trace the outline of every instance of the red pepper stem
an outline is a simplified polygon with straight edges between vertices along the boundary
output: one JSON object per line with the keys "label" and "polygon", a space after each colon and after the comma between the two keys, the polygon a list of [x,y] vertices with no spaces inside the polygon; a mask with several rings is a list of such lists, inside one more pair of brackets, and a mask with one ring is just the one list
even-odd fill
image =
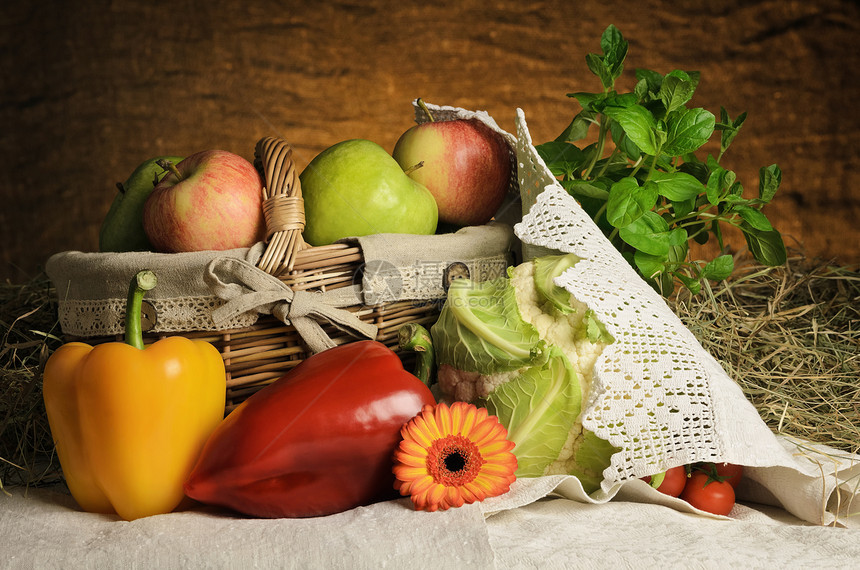
{"label": "red pepper stem", "polygon": [[425,327],[415,323],[409,323],[399,328],[398,335],[399,347],[403,350],[410,350],[416,353],[417,358],[413,374],[426,385],[430,386],[435,369],[435,352],[430,334]]}
{"label": "red pepper stem", "polygon": [[140,349],[144,348],[141,323],[141,315],[142,301],[146,292],[154,288],[157,283],[156,275],[151,270],[142,270],[133,277],[130,283],[127,297],[125,327],[125,342],[134,347]]}

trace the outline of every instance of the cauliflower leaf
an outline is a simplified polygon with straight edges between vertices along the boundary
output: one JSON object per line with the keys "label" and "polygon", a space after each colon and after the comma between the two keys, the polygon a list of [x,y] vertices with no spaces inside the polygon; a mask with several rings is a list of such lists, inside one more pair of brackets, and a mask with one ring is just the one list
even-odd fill
{"label": "cauliflower leaf", "polygon": [[533,477],[543,475],[548,467],[558,457],[581,410],[582,395],[578,377],[569,360],[559,348],[550,346],[548,360],[543,365],[527,368],[517,377],[500,386],[486,398],[485,405],[490,413],[497,416],[508,431],[508,439],[515,443],[514,452],[518,461],[517,477]]}
{"label": "cauliflower leaf", "polygon": [[546,344],[535,327],[523,319],[519,311],[514,291],[506,277],[479,283],[466,279],[456,279],[450,285],[446,303],[437,321],[430,329],[439,362],[448,364],[458,369],[486,374],[516,370],[523,367],[546,362]]}

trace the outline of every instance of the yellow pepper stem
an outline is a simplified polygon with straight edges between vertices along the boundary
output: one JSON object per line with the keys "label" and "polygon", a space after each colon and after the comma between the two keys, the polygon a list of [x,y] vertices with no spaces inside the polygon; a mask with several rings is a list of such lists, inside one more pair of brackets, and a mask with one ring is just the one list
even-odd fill
{"label": "yellow pepper stem", "polygon": [[155,273],[150,270],[142,270],[133,277],[130,283],[127,300],[126,308],[125,331],[125,342],[130,345],[143,350],[144,346],[141,325],[141,316],[142,300],[146,292],[154,288],[158,282]]}

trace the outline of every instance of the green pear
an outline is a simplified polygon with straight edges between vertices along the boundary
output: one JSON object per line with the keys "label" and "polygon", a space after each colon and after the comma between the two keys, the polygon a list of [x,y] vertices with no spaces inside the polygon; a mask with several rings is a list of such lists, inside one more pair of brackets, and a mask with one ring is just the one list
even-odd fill
{"label": "green pear", "polygon": [[103,252],[152,251],[152,246],[143,228],[142,221],[144,204],[158,182],[165,176],[168,172],[156,163],[160,160],[165,160],[176,164],[182,161],[183,157],[169,156],[159,156],[145,161],[138,166],[125,182],[117,185],[119,191],[102,223],[99,236],[99,249]]}
{"label": "green pear", "polygon": [[353,139],[338,143],[324,150],[311,161],[300,176],[305,211],[306,225],[303,235],[306,242],[315,246],[330,244],[344,237],[359,236],[381,233],[400,233],[429,235],[435,232],[438,220],[438,210],[434,197],[426,187],[412,179],[385,149],[370,140]]}

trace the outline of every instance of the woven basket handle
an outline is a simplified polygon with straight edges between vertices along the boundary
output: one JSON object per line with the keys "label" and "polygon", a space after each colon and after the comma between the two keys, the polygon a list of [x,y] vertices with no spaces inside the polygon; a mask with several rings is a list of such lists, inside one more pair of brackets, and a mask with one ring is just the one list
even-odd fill
{"label": "woven basket handle", "polygon": [[301,236],[305,225],[304,205],[299,175],[292,159],[292,147],[281,138],[267,137],[258,141],[255,150],[255,163],[263,178],[263,211],[267,228],[267,247],[258,264],[259,268],[273,275],[278,276],[292,270],[296,252],[308,247]]}

